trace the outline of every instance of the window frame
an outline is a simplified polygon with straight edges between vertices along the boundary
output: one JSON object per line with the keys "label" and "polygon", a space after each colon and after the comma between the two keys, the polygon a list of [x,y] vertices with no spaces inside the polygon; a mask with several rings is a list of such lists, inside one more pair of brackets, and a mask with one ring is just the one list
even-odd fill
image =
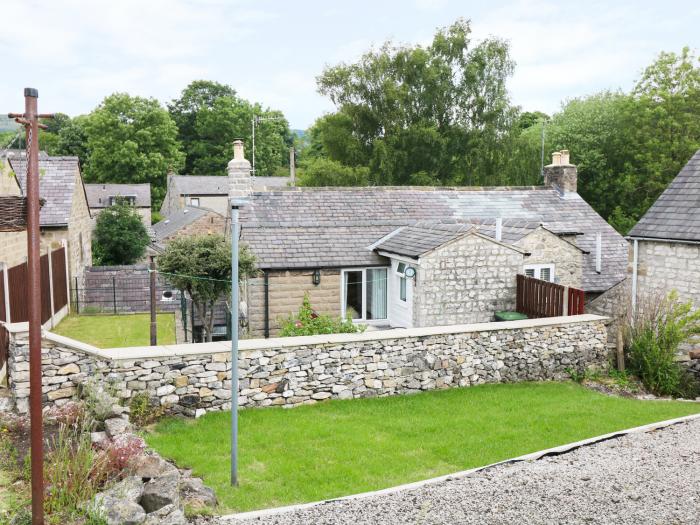
{"label": "window frame", "polygon": [[405,274],[405,270],[408,266],[405,262],[399,261],[395,272],[399,278],[398,292],[399,300],[404,303],[407,303],[407,278]]}
{"label": "window frame", "polygon": [[347,320],[346,281],[346,274],[349,272],[362,272],[362,309],[360,318],[351,319],[352,323],[371,324],[386,324],[389,319],[389,304],[388,281],[385,287],[386,298],[386,317],[381,319],[367,319],[367,302],[368,298],[367,289],[367,270],[375,270],[384,269],[388,278],[391,267],[387,266],[372,266],[366,267],[345,268],[341,269],[341,277],[340,281],[341,293],[341,317]]}
{"label": "window frame", "polygon": [[[532,269],[534,278],[554,283],[555,281],[555,263],[544,263],[542,264],[528,264],[523,266],[523,274],[527,276],[527,271]],[[550,274],[549,279],[541,279],[542,269],[548,269]]]}
{"label": "window frame", "polygon": [[[189,206],[196,207],[200,207],[200,198],[198,197],[189,197]],[[192,202],[196,200],[196,204]]]}

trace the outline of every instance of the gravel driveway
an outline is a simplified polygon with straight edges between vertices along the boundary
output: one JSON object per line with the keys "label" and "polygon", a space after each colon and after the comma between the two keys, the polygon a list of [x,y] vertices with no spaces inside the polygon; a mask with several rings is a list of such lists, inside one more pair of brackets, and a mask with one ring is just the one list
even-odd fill
{"label": "gravel driveway", "polygon": [[397,493],[347,501],[338,501],[279,515],[246,520],[218,521],[227,524],[329,525],[334,524],[532,524],[700,524],[700,419],[651,432],[633,434],[577,449],[568,453],[532,461],[498,466],[459,480],[453,480]]}

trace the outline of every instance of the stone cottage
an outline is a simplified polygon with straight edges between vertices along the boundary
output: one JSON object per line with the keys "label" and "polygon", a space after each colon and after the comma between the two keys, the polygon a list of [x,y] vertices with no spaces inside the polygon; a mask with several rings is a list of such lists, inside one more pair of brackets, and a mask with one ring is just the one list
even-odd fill
{"label": "stone cottage", "polygon": [[576,167],[570,164],[567,151],[554,153],[552,164],[546,167],[544,185],[537,187],[454,188],[414,187],[278,188],[268,191],[253,191],[241,146],[229,166],[230,196],[247,198],[248,204],[241,210],[242,238],[257,257],[261,276],[247,282],[246,314],[250,336],[267,336],[276,334],[280,320],[297,310],[306,292],[317,311],[375,326],[408,327],[489,321],[497,310],[515,309],[515,276],[519,273],[584,289],[589,297],[596,297],[625,278],[627,258],[626,241],[578,195]]}
{"label": "stone cottage", "polygon": [[85,184],[86,193],[91,214],[94,219],[105,209],[111,207],[120,200],[129,204],[139,213],[145,226],[150,229],[151,221],[151,188],[149,183],[139,184],[125,184],[97,183],[95,184]]}
{"label": "stone cottage", "polygon": [[700,149],[693,156],[657,200],[629,233],[631,243],[632,287],[634,300],[639,300],[645,295],[655,295],[668,292],[673,289],[677,290],[681,299],[693,301],[700,308]]}
{"label": "stone cottage", "polygon": [[[57,246],[63,242],[67,245],[69,272],[71,278],[82,278],[85,266],[92,264],[91,240],[93,223],[81,174],[78,157],[55,157],[40,155],[39,160],[40,186],[40,196],[45,202],[40,211],[40,226],[42,249]],[[26,156],[10,157],[9,164],[15,176],[20,189],[23,193],[26,186],[26,171],[27,167]],[[24,237],[24,242],[14,242],[11,249],[3,250],[2,258],[20,263],[26,260],[26,232],[21,232]]]}

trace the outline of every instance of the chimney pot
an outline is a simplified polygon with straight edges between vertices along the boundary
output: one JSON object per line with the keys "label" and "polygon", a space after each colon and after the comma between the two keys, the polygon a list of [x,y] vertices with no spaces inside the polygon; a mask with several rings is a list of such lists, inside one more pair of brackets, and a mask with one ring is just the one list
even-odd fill
{"label": "chimney pot", "polygon": [[561,150],[560,155],[561,153],[561,164],[564,165],[569,165],[570,163],[570,159],[569,150]]}
{"label": "chimney pot", "polygon": [[544,182],[545,186],[552,187],[562,194],[577,193],[577,170],[576,166],[570,163],[570,159],[569,150],[562,150],[557,152],[552,152],[552,164],[548,165],[544,167]]}
{"label": "chimney pot", "polygon": [[559,152],[553,152],[552,155],[552,165],[560,165],[561,163],[561,153]]}
{"label": "chimney pot", "polygon": [[239,139],[235,139],[233,143],[234,151],[234,160],[245,160],[244,149],[244,144],[242,140]]}

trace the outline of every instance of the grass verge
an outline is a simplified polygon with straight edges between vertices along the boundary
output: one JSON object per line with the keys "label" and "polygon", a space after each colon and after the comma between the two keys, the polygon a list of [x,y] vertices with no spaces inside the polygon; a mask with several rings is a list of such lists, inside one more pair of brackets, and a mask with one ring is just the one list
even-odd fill
{"label": "grass verge", "polygon": [[165,419],[146,437],[148,444],[183,468],[190,468],[217,492],[222,512],[251,510],[319,500],[384,488],[484,465],[512,457],[614,431],[700,412],[700,405],[691,403],[643,401],[601,395],[574,383],[549,382],[490,385],[421,393],[415,395],[341,401],[335,400],[289,410],[273,408],[242,410],[239,422],[239,443],[240,487],[232,488],[229,484],[230,412],[211,413],[197,420]]}
{"label": "grass verge", "polygon": [[[63,319],[53,331],[54,333],[75,339],[90,344],[99,348],[108,348],[134,346],[144,346],[150,344],[150,314],[125,314],[123,315],[70,315]],[[170,313],[157,314],[158,344],[175,344],[175,315]]]}

